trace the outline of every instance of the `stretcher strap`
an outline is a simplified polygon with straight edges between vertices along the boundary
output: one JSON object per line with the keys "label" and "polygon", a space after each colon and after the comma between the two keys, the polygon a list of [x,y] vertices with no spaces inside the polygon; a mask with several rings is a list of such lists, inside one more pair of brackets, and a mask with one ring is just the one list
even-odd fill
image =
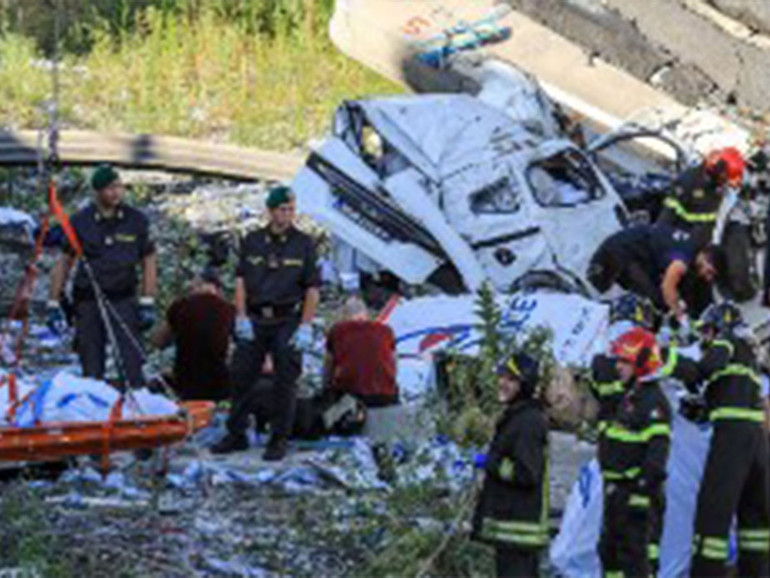
{"label": "stretcher strap", "polygon": [[48,197],[50,213],[58,220],[69,243],[76,256],[80,257],[83,253],[81,244],[70,221],[69,217],[62,207],[57,195],[55,183],[52,178],[49,182],[49,193]]}
{"label": "stretcher strap", "polygon": [[111,440],[115,427],[115,423],[123,418],[123,407],[124,399],[122,394],[111,409],[109,419],[102,424],[102,437],[101,468],[102,474],[106,476],[110,468],[110,452]]}

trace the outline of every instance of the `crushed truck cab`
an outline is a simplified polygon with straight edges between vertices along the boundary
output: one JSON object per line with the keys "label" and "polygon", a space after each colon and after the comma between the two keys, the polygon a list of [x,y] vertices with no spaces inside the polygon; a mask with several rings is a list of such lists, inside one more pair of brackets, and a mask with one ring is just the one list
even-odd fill
{"label": "crushed truck cab", "polygon": [[623,203],[607,178],[577,146],[553,132],[551,118],[517,119],[469,94],[408,96],[344,102],[336,111],[332,132],[312,153],[292,184],[301,209],[329,228],[335,240],[334,263],[339,273],[388,271],[410,284],[429,283],[450,294],[477,290],[486,280],[504,292],[525,288],[546,287],[591,294],[585,277],[590,258],[602,240],[621,228],[626,216]]}

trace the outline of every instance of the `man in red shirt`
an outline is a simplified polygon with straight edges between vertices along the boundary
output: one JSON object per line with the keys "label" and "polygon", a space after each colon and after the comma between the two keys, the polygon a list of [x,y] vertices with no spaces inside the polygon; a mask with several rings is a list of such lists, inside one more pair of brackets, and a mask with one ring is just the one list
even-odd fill
{"label": "man in red shirt", "polygon": [[227,358],[235,317],[235,307],[222,298],[221,283],[217,270],[208,267],[194,280],[190,294],[174,301],[169,309],[165,320],[152,337],[153,346],[162,348],[174,343],[176,347],[172,386],[182,400],[223,400],[229,398],[230,393]]}
{"label": "man in red shirt", "polygon": [[325,365],[324,382],[328,392],[341,395],[350,394],[358,398],[369,407],[379,407],[398,403],[398,387],[396,381],[396,348],[395,335],[389,326],[370,320],[367,308],[361,299],[353,297],[345,303],[343,316],[344,320],[335,324],[331,329],[327,337],[327,355]]}

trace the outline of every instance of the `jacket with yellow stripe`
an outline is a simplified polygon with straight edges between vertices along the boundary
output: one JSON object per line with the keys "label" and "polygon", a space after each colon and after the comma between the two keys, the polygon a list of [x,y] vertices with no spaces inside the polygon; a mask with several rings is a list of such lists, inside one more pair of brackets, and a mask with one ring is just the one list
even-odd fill
{"label": "jacket with yellow stripe", "polygon": [[709,177],[705,175],[701,166],[696,166],[685,170],[673,184],[671,193],[664,201],[663,207],[657,222],[675,227],[690,232],[697,247],[705,246],[709,242],[711,234],[716,223],[720,206],[722,201],[722,196]]}
{"label": "jacket with yellow stripe", "polygon": [[548,424],[542,406],[536,399],[518,400],[507,408],[498,423],[494,437],[491,443],[485,468],[486,476],[473,519],[473,532],[475,538],[494,545],[526,549],[539,549],[547,546],[548,536],[549,485],[548,480]]}
{"label": "jacket with yellow stripe", "polygon": [[614,359],[601,353],[593,357],[591,365],[591,379],[590,384],[591,390],[597,401],[599,408],[598,412],[599,430],[603,429],[613,417],[626,392],[626,387],[617,372]]}
{"label": "jacket with yellow stripe", "polygon": [[704,394],[710,418],[714,422],[723,420],[762,423],[764,418],[761,394],[761,386],[756,357],[752,344],[745,339],[732,335],[719,337],[704,347],[702,358],[697,361],[678,355],[675,363],[666,364],[674,369],[689,391]]}
{"label": "jacket with yellow stripe", "polygon": [[599,447],[599,460],[604,480],[616,482],[633,482],[648,488],[658,488],[666,478],[666,466],[670,444],[670,434],[671,412],[670,406],[657,381],[651,380],[636,383],[630,387],[619,404],[616,413],[605,429],[601,432]]}

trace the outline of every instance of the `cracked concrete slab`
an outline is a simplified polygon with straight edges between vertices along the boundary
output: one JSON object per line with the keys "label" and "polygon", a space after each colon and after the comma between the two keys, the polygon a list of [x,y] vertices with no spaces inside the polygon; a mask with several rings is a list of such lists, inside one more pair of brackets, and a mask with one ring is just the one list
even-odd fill
{"label": "cracked concrete slab", "polygon": [[741,22],[754,30],[764,33],[770,33],[770,2],[766,0],[708,0],[710,4],[725,14]]}
{"label": "cracked concrete slab", "polygon": [[[625,70],[640,79],[664,90],[685,104],[694,105],[706,99],[733,102],[763,111],[770,110],[770,103],[766,96],[770,91],[770,50],[737,37],[707,17],[690,9],[685,0],[506,0],[512,7],[583,47],[587,52]],[[759,17],[766,12],[770,18],[770,1],[711,0],[711,5],[719,9],[722,3],[729,15],[740,15],[745,24],[749,14]],[[756,3],[768,7],[750,11]],[[732,14],[726,9],[730,5]]]}

